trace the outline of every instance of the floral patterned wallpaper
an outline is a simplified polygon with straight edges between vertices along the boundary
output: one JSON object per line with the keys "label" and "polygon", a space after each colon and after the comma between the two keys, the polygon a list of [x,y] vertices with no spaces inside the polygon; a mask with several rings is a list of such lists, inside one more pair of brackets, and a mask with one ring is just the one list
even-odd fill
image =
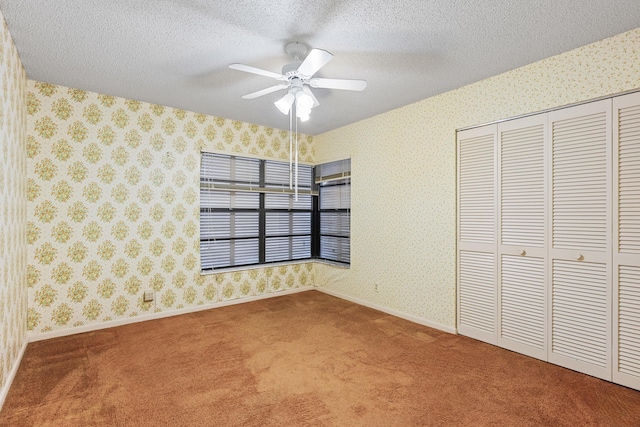
{"label": "floral patterned wallpaper", "polygon": [[4,18],[0,12],[0,79],[2,86],[0,93],[0,406],[7,386],[9,374],[19,361],[20,353],[27,340],[26,322],[27,302],[26,274],[27,254],[26,229],[26,210],[27,206],[26,193],[27,164],[26,153],[26,89],[27,79],[22,64],[5,23]]}
{"label": "floral patterned wallpaper", "polygon": [[346,295],[414,315],[448,328],[455,328],[456,315],[456,129],[480,124],[640,88],[640,28],[529,65],[318,136],[315,140],[317,163],[352,156],[352,190],[351,269],[339,270],[322,265],[316,266],[317,284]]}
{"label": "floral patterned wallpaper", "polygon": [[[201,275],[199,257],[199,171],[201,150],[242,154],[265,158],[288,159],[288,132],[221,118],[29,80],[27,99],[28,206],[27,219],[28,263],[26,276],[28,285],[28,331],[35,334],[156,312],[173,310],[310,285],[314,282],[314,265],[310,263],[246,270],[223,274]],[[303,135],[299,151],[304,162],[313,162],[313,138]],[[154,302],[142,302],[143,291],[155,290]]]}

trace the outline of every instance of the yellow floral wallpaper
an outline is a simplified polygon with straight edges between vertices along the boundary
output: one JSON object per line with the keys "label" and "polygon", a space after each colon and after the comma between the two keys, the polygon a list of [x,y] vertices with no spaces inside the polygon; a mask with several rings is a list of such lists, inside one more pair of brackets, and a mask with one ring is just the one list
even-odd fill
{"label": "yellow floral wallpaper", "polygon": [[2,86],[0,93],[0,407],[3,401],[10,373],[19,361],[20,352],[27,340],[26,321],[27,304],[26,275],[27,253],[26,230],[26,210],[27,206],[26,193],[27,164],[26,153],[26,91],[27,77],[3,17],[0,12],[0,79]]}
{"label": "yellow floral wallpaper", "polygon": [[456,129],[466,127],[640,88],[640,28],[428,99],[318,136],[315,140],[317,163],[352,156],[352,183],[351,268],[343,271],[319,264],[316,269],[317,284],[339,293],[426,319],[435,324],[450,328],[456,325]]}
{"label": "yellow floral wallpaper", "polygon": [[[156,312],[173,310],[311,285],[314,281],[314,265],[310,263],[246,270],[223,274],[201,275],[199,257],[199,171],[201,150],[241,154],[267,158],[288,159],[288,132],[221,118],[29,80],[27,99],[28,208],[27,217],[28,264],[26,273],[28,288],[28,331],[35,334]],[[300,153],[303,161],[312,162],[314,157],[313,137],[302,135]],[[155,290],[154,302],[142,302],[145,290]]]}

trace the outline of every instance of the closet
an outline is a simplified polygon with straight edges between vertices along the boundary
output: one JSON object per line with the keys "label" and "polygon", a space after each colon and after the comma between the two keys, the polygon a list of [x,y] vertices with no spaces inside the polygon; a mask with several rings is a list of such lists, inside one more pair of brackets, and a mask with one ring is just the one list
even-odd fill
{"label": "closet", "polygon": [[640,390],[640,92],[458,132],[458,333],[585,373]]}

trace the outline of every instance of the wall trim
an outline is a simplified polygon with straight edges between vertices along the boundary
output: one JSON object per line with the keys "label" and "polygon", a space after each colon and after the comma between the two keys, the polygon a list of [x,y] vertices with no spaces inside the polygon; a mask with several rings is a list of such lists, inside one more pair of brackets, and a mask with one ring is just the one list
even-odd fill
{"label": "wall trim", "polygon": [[4,403],[14,379],[16,375],[27,347],[29,340],[25,339],[23,344],[14,363],[13,367],[10,371],[4,386],[0,391],[0,410],[1,412]]}
{"label": "wall trim", "polygon": [[332,296],[371,308],[418,324],[436,329],[453,334],[457,334],[457,328],[441,324],[421,317],[406,313],[375,303],[367,301],[338,292],[320,287],[313,288],[314,289]]}
{"label": "wall trim", "polygon": [[312,286],[303,287],[278,291],[260,295],[245,297],[214,303],[163,312],[152,313],[129,318],[120,319],[54,331],[36,334],[28,336],[28,342],[33,342],[72,335],[106,329],[123,325],[158,319],[223,307],[255,301],[317,289]]}

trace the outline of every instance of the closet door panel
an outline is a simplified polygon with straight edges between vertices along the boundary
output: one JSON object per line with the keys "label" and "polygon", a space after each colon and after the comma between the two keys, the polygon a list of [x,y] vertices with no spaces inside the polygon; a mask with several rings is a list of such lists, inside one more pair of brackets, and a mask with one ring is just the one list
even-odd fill
{"label": "closet door panel", "polygon": [[617,300],[616,312],[617,316],[616,335],[616,357],[614,369],[614,381],[633,388],[640,389],[640,266],[619,265],[617,279]]}
{"label": "closet door panel", "polygon": [[496,344],[496,306],[495,287],[496,279],[495,275],[496,265],[495,254],[486,252],[460,251],[459,256],[459,321],[458,328],[460,333],[492,344]]}
{"label": "closet door panel", "polygon": [[614,133],[614,174],[615,178],[614,203],[614,326],[614,356],[613,377],[614,381],[640,390],[640,93],[619,97],[614,99],[614,118],[617,122]]}
{"label": "closet door panel", "polygon": [[487,129],[482,128],[471,130],[480,132],[473,132],[469,131],[459,133],[459,241],[463,243],[490,245],[486,248],[493,250],[496,238],[495,161],[495,125]]}
{"label": "closet door panel", "polygon": [[546,323],[545,284],[545,258],[523,257],[519,255],[502,255],[500,266],[500,334],[498,344],[503,347],[537,358],[546,359]]}
{"label": "closet door panel", "polygon": [[603,371],[597,376],[602,376],[609,365],[609,329],[607,275],[607,264],[578,261],[569,261],[554,259],[552,268],[553,272],[552,325],[553,330],[552,351],[554,362],[578,371],[592,370],[592,375],[599,370]]}
{"label": "closet door panel", "polygon": [[550,135],[551,175],[549,190],[551,197],[549,268],[550,293],[548,297],[548,323],[550,327],[549,361],[582,372],[605,379],[611,379],[611,226],[611,99],[549,113]]}
{"label": "closet door panel", "polygon": [[553,208],[552,225],[553,249],[585,249],[597,251],[607,251],[608,226],[607,219],[609,206],[607,202],[608,184],[607,174],[609,167],[607,160],[608,111],[603,110],[581,116],[557,120],[553,124]]}
{"label": "closet door panel", "polygon": [[458,312],[458,331],[462,334],[494,344],[497,340],[496,279],[496,175],[496,125],[491,125],[458,133]]}
{"label": "closet door panel", "polygon": [[539,248],[545,248],[545,168],[544,143],[546,131],[546,115],[541,115],[510,121],[499,125],[500,161],[499,183],[500,203],[500,245],[523,246]]}
{"label": "closet door panel", "polygon": [[510,121],[498,125],[498,177],[499,206],[498,211],[498,272],[498,306],[499,314],[498,345],[534,357],[546,360],[546,232],[545,140],[547,133],[547,115],[539,115]]}

